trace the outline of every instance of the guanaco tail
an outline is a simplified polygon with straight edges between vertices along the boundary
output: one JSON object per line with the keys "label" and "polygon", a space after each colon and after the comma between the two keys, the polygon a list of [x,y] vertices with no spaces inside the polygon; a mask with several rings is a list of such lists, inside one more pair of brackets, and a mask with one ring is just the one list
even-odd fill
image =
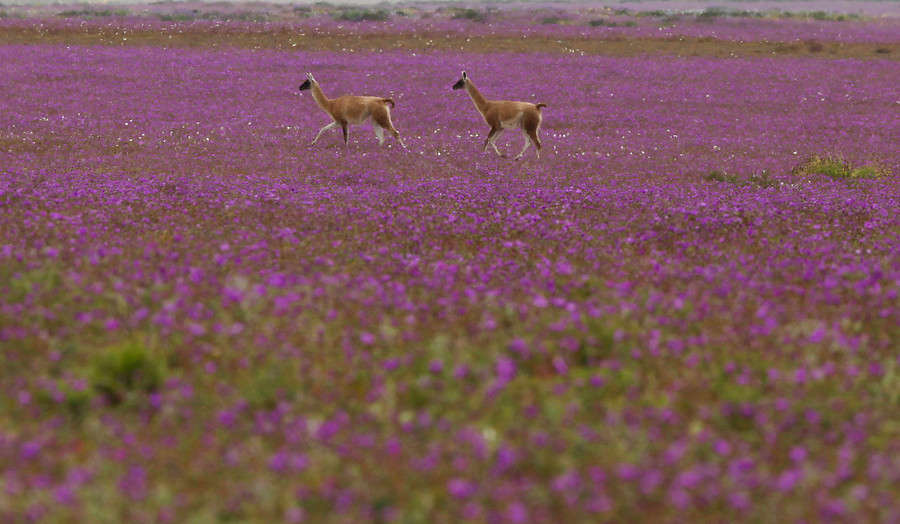
{"label": "guanaco tail", "polygon": [[487,151],[488,146],[492,146],[499,156],[504,157],[495,144],[497,137],[506,129],[521,129],[525,138],[525,145],[515,158],[516,161],[523,155],[530,145],[534,145],[539,159],[542,144],[538,136],[538,132],[542,119],[542,108],[547,107],[544,103],[535,104],[524,102],[487,100],[476,87],[464,70],[461,78],[453,86],[453,90],[464,89],[468,93],[475,106],[491,129],[485,141],[483,152]]}
{"label": "guanaco tail", "polygon": [[371,117],[374,131],[380,146],[384,143],[383,130],[386,130],[398,140],[402,147],[406,147],[398,132],[392,124],[389,106],[394,107],[394,101],[390,98],[386,98],[370,96],[355,96],[347,95],[332,99],[326,97],[311,73],[307,73],[307,78],[299,87],[300,91],[310,90],[317,105],[331,117],[333,121],[321,128],[316,137],[309,146],[314,146],[324,131],[341,127],[345,146],[349,147],[349,135],[348,126],[352,124],[361,124]]}

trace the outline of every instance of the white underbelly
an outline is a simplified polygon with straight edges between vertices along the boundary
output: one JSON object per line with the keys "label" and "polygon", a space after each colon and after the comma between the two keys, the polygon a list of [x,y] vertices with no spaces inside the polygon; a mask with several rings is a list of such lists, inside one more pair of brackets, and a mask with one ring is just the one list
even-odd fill
{"label": "white underbelly", "polygon": [[523,114],[521,113],[514,118],[506,120],[500,122],[502,128],[507,129],[516,129],[521,127],[521,123]]}

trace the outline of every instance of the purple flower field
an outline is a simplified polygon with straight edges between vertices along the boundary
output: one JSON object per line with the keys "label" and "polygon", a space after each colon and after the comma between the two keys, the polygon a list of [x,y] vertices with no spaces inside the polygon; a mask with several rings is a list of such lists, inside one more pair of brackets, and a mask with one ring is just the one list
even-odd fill
{"label": "purple flower field", "polygon": [[[900,522],[900,181],[900,64],[895,57],[867,60],[581,56],[575,53],[351,52],[34,45],[0,45],[0,281],[0,522],[182,523],[195,522]],[[488,128],[464,92],[449,89],[464,68],[487,97],[545,103],[541,159],[531,149],[519,163],[481,151]],[[380,148],[369,125],[351,126],[349,150],[335,130],[308,146],[328,118],[298,86],[309,70],[327,93],[393,97],[393,120],[409,149],[388,137]],[[523,144],[522,134],[509,130],[497,144],[512,156]]]}

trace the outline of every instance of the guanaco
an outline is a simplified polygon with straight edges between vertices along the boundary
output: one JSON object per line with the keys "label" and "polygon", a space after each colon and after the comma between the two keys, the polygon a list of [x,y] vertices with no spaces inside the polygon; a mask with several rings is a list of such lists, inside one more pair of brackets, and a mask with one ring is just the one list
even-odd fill
{"label": "guanaco", "polygon": [[307,78],[299,87],[300,91],[310,90],[317,105],[331,117],[333,121],[321,128],[310,147],[315,145],[324,131],[341,127],[345,146],[349,148],[349,135],[348,126],[352,124],[361,124],[371,117],[374,131],[380,146],[384,143],[383,130],[387,130],[405,149],[406,147],[399,133],[394,127],[391,120],[390,109],[396,106],[391,98],[368,96],[357,96],[347,95],[332,99],[326,97],[311,73],[307,73]]}
{"label": "guanaco", "polygon": [[539,159],[542,144],[538,136],[538,131],[543,118],[541,109],[548,106],[542,103],[534,104],[528,102],[487,100],[476,87],[464,70],[461,78],[451,87],[455,90],[464,89],[468,93],[476,108],[491,128],[484,144],[483,152],[487,151],[488,146],[492,146],[499,156],[506,157],[498,149],[495,142],[498,136],[506,129],[521,129],[525,138],[525,144],[514,160],[518,160],[523,155],[530,145],[534,144]]}

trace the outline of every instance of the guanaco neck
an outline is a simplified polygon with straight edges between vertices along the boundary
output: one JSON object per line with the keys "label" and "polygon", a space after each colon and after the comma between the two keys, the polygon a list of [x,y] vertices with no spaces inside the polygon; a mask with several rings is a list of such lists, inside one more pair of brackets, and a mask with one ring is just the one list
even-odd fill
{"label": "guanaco neck", "polygon": [[480,92],[471,80],[466,80],[464,88],[469,95],[479,112],[483,114],[488,110],[490,103]]}
{"label": "guanaco neck", "polygon": [[325,96],[317,82],[313,81],[310,86],[313,97],[318,106],[330,114],[331,112],[332,101]]}

